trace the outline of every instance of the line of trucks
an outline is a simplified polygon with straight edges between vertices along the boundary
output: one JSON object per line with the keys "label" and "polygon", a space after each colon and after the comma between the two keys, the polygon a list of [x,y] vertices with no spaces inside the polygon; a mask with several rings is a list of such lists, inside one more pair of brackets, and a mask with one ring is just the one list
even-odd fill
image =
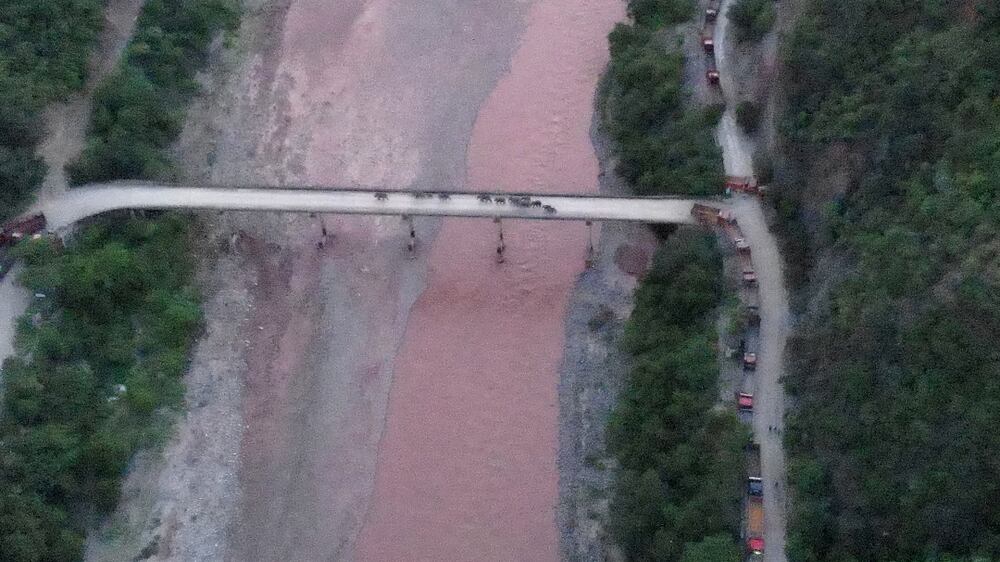
{"label": "line of trucks", "polygon": [[[692,214],[698,222],[708,227],[721,230],[736,250],[741,270],[741,313],[745,331],[738,347],[730,355],[739,358],[744,374],[751,374],[756,371],[757,359],[756,351],[753,345],[760,325],[759,296],[757,289],[757,276],[753,266],[750,247],[732,213],[709,205],[695,204],[692,209]],[[750,442],[745,449],[747,468],[745,498],[746,513],[744,519],[743,535],[746,560],[755,562],[762,560],[764,551],[764,511],[763,500],[764,488],[761,473],[760,448],[758,443]],[[744,423],[751,424],[754,398],[749,382],[753,379],[745,377],[743,391],[737,391],[735,398],[738,416]]]}
{"label": "line of trucks", "polygon": [[710,1],[704,13],[704,21],[701,34],[701,43],[707,55],[707,62],[706,79],[709,85],[718,85],[720,80],[719,72],[716,65],[714,53],[715,53],[714,40],[715,29],[720,7],[720,0],[710,0]]}

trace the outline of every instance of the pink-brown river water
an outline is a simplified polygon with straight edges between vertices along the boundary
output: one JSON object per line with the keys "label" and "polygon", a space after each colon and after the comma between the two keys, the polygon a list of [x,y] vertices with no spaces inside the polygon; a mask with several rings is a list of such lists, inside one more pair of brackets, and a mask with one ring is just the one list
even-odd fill
{"label": "pink-brown river water", "polygon": [[[496,227],[481,220],[447,220],[430,250],[427,287],[412,309],[395,367],[385,430],[379,449],[374,493],[354,556],[361,561],[436,560],[555,560],[559,557],[556,519],[557,487],[557,372],[564,346],[563,320],[569,294],[584,265],[587,232],[585,225],[570,223],[506,223],[507,262],[495,264]],[[507,76],[501,80],[478,115],[468,153],[467,186],[476,190],[596,192],[598,167],[589,135],[596,83],[608,59],[606,35],[624,14],[621,0],[538,0],[529,11],[526,29]]]}

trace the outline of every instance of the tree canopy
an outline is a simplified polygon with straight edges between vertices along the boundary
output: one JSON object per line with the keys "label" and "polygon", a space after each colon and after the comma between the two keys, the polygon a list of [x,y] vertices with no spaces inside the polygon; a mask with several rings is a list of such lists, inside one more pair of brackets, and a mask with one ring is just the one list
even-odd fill
{"label": "tree canopy", "polygon": [[[783,229],[796,248],[793,264],[810,308],[791,343],[792,361],[787,383],[797,405],[789,420],[790,477],[795,489],[788,553],[792,561],[920,561],[967,557],[1000,558],[1000,437],[1000,359],[995,341],[1000,330],[1000,121],[1000,12],[994,2],[935,0],[810,0],[785,46],[789,105],[783,129],[789,162],[776,198]],[[817,197],[816,167],[833,146],[849,153],[856,164],[843,194],[827,194],[823,215],[807,214],[803,202]],[[831,259],[840,265],[834,275],[827,269]]]}

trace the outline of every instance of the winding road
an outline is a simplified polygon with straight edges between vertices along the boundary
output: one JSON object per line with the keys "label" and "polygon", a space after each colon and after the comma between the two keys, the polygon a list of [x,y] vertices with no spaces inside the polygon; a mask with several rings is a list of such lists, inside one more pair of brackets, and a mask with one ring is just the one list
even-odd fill
{"label": "winding road", "polygon": [[[733,204],[734,214],[752,251],[754,265],[757,272],[761,322],[756,377],[753,428],[754,437],[761,447],[762,478],[765,484],[765,562],[785,562],[786,514],[787,508],[785,454],[782,443],[785,395],[781,380],[784,372],[786,343],[790,332],[790,316],[787,289],[784,282],[781,255],[776,239],[769,230],[760,199],[737,195]],[[722,150],[726,175],[753,176],[752,157],[755,142],[738,127],[735,118],[737,95],[735,68],[731,63],[733,48],[729,43],[728,9],[732,0],[723,0],[715,33],[716,61],[721,77],[721,85],[727,105],[715,136]]]}
{"label": "winding road", "polygon": [[49,199],[31,210],[45,214],[50,230],[58,230],[85,218],[109,211],[125,209],[144,210],[187,209],[249,211],[312,212],[347,214],[437,216],[563,220],[613,220],[655,223],[695,224],[690,210],[699,200],[667,197],[601,197],[542,194],[521,194],[539,203],[533,206],[514,205],[509,194],[496,194],[493,200],[482,201],[479,193],[458,192],[417,194],[410,192],[349,189],[196,187],[138,183],[116,183],[81,187]]}

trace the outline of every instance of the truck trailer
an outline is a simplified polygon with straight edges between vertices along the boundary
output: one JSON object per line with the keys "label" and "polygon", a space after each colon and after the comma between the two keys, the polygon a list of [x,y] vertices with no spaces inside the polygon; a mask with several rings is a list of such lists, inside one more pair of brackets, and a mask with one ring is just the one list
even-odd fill
{"label": "truck trailer", "polygon": [[28,217],[24,217],[10,221],[9,223],[4,224],[0,230],[0,247],[8,247],[12,246],[22,239],[28,238],[44,230],[47,222],[43,214],[37,214]]}
{"label": "truck trailer", "polygon": [[745,451],[747,467],[747,495],[752,498],[754,497],[763,498],[763,485],[761,473],[760,445],[756,443],[752,443],[747,446]]}
{"label": "truck trailer", "polygon": [[756,561],[762,559],[764,552],[764,510],[762,497],[750,496],[748,500],[747,521],[746,547],[749,560]]}

